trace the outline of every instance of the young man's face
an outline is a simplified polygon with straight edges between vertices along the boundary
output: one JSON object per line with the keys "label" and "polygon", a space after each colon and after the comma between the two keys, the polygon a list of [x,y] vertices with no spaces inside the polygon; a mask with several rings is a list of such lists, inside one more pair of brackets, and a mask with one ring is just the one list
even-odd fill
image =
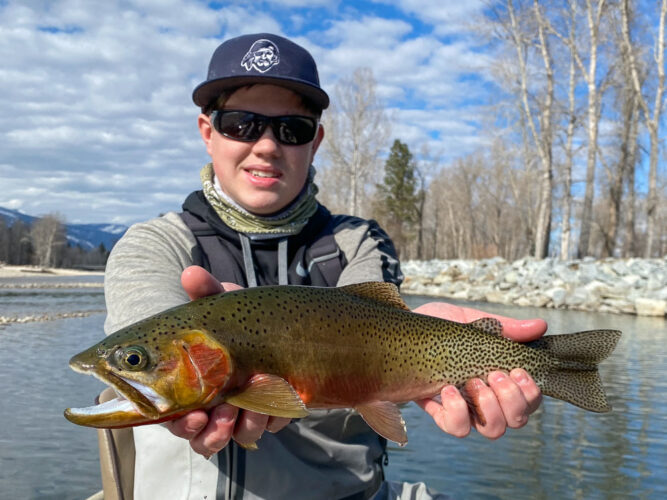
{"label": "young man's face", "polygon": [[[199,119],[199,129],[213,163],[214,172],[224,192],[245,209],[254,214],[263,215],[273,214],[284,208],[295,199],[305,184],[309,167],[324,135],[323,128],[319,126],[315,139],[307,144],[296,146],[283,145],[277,141],[270,126],[256,142],[240,142],[223,136],[215,130],[208,115],[200,114]],[[225,109],[241,110],[255,112],[266,116],[297,115],[313,116],[302,105],[300,97],[293,92],[282,87],[271,85],[258,84],[250,87],[241,88],[234,92],[224,105]]]}

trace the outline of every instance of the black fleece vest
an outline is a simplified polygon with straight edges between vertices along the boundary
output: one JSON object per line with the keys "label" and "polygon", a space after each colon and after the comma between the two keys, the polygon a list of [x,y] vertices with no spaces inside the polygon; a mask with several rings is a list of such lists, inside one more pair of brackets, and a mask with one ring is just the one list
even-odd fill
{"label": "black fleece vest", "polygon": [[[243,253],[238,233],[222,222],[205,198],[202,191],[195,191],[188,196],[182,207],[181,218],[195,236],[198,245],[192,251],[194,265],[199,265],[210,272],[220,281],[236,283],[247,288],[248,283],[245,275]],[[347,262],[335,241],[333,230],[333,217],[325,207],[318,205],[317,211],[299,234],[288,237],[288,284],[332,287],[336,285],[340,275]],[[278,285],[278,239],[251,241],[255,271],[258,285]]]}

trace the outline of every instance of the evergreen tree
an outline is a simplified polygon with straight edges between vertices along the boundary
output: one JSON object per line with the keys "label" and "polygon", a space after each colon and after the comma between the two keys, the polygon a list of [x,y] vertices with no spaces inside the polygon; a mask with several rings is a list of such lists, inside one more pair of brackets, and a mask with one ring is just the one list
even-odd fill
{"label": "evergreen tree", "polygon": [[400,255],[404,253],[408,242],[414,231],[414,227],[418,220],[419,212],[419,195],[415,173],[416,165],[407,145],[396,139],[391,148],[389,156],[385,164],[385,172],[383,184],[378,186],[378,198],[375,205],[375,211],[392,238]]}

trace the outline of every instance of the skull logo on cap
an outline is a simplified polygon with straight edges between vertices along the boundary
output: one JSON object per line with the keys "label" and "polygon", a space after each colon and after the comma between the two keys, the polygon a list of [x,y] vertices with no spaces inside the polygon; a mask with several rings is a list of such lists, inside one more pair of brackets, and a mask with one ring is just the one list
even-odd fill
{"label": "skull logo on cap", "polygon": [[271,41],[266,39],[259,39],[253,43],[251,47],[242,59],[241,65],[249,72],[253,67],[257,71],[263,73],[280,63],[280,59],[278,47]]}

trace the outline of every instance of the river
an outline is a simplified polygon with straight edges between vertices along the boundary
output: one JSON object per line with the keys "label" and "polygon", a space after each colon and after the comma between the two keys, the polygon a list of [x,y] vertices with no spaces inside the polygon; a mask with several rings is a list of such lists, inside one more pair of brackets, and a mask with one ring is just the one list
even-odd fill
{"label": "river", "polygon": [[[602,328],[620,329],[625,332],[615,353],[600,368],[614,411],[606,415],[589,413],[548,397],[526,427],[510,431],[498,441],[489,441],[474,433],[462,440],[443,434],[414,403],[404,410],[410,443],[405,447],[390,446],[387,477],[393,480],[420,481],[455,498],[550,499],[667,498],[667,487],[667,326],[664,319],[477,304],[480,309],[516,317],[543,317],[549,322],[550,332],[557,333]],[[64,407],[88,405],[104,385],[98,381],[72,372],[66,364],[70,356],[102,338],[103,315],[98,313],[87,317],[0,326],[0,458],[0,498],[26,498],[83,499],[101,488],[95,431],[70,424],[61,416]],[[104,309],[102,289],[0,289],[0,315],[27,315],[47,311],[54,313]],[[406,299],[411,307],[433,299],[408,295]]]}

